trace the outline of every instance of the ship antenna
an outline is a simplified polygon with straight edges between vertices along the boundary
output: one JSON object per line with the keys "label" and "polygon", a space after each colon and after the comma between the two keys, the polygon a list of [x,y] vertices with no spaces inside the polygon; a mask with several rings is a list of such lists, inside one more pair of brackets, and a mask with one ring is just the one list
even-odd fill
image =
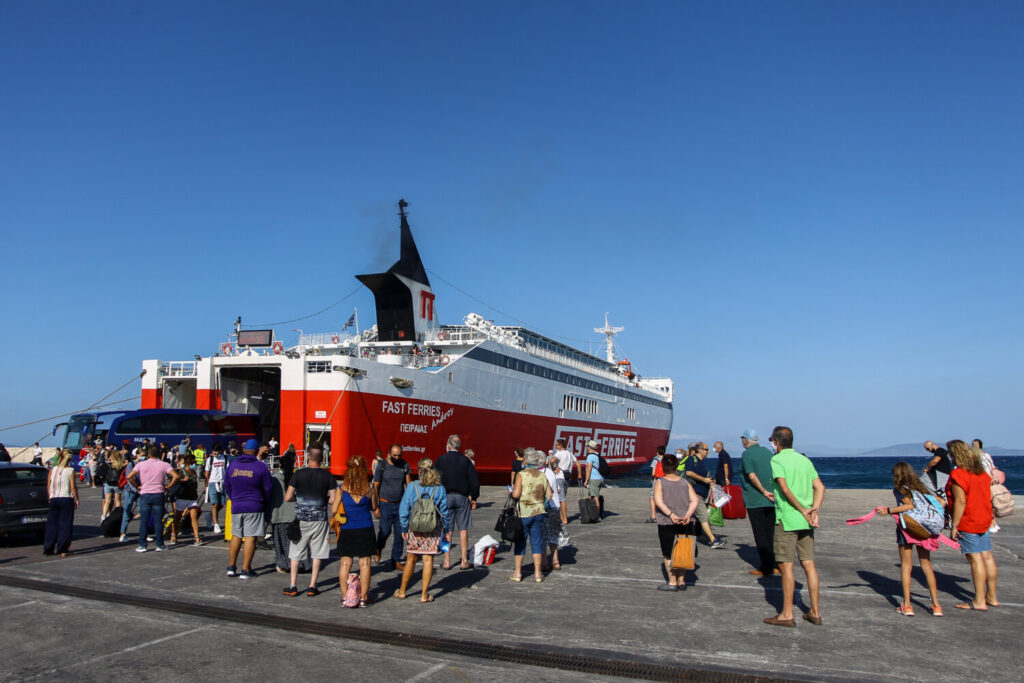
{"label": "ship antenna", "polygon": [[605,325],[601,328],[594,328],[594,332],[605,334],[606,338],[606,359],[609,364],[615,364],[614,344],[613,339],[616,334],[623,331],[625,327],[610,327],[608,320],[609,313],[605,312]]}
{"label": "ship antenna", "polygon": [[405,210],[409,203],[403,198],[399,200],[398,204],[400,211],[400,217],[405,220],[407,217]]}

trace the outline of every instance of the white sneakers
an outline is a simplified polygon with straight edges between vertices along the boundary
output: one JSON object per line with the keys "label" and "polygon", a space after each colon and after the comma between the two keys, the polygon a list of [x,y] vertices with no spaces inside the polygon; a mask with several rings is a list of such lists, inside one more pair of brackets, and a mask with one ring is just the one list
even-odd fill
{"label": "white sneakers", "polygon": [[213,527],[213,531],[215,534],[219,534],[223,532],[221,528],[218,524],[214,524]]}

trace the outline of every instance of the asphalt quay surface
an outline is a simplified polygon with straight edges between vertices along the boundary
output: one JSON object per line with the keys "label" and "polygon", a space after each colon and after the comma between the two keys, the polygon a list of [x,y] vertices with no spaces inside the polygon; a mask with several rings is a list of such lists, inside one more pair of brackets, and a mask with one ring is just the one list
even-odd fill
{"label": "asphalt quay surface", "polygon": [[[898,616],[899,571],[891,521],[879,520],[848,528],[843,521],[892,500],[889,491],[828,491],[815,544],[821,578],[823,627],[802,621],[793,629],[765,626],[760,620],[775,613],[782,598],[778,579],[758,579],[747,574],[755,555],[747,520],[728,520],[721,534],[729,545],[714,552],[702,546],[686,592],[666,593],[655,590],[663,581],[655,525],[642,523],[649,511],[647,489],[606,489],[609,516],[599,525],[569,524],[573,546],[562,553],[563,570],[548,573],[543,584],[510,582],[511,553],[500,553],[494,565],[473,571],[435,570],[431,604],[418,603],[419,571],[405,601],[392,597],[400,576],[375,569],[370,593],[377,601],[367,609],[342,609],[334,558],[321,575],[321,596],[289,598],[280,594],[287,578],[274,572],[272,552],[258,550],[255,565],[260,576],[247,582],[225,577],[226,544],[204,529],[205,546],[178,545],[165,553],[135,554],[137,522],[132,524],[128,544],[95,537],[100,508],[96,490],[84,489],[71,558],[43,558],[32,538],[14,539],[0,550],[0,583],[5,576],[49,582],[52,592],[0,586],[3,604],[35,603],[11,609],[8,627],[20,608],[41,628],[18,622],[27,642],[75,642],[74,656],[83,661],[102,654],[111,655],[67,676],[89,679],[118,671],[110,663],[153,659],[142,651],[176,652],[177,640],[200,643],[224,637],[224,647],[240,648],[233,664],[220,670],[221,659],[182,662],[181,677],[215,673],[232,681],[248,673],[313,671],[340,663],[347,653],[379,648],[381,661],[414,662],[415,666],[371,666],[366,671],[384,680],[459,678],[458,670],[477,680],[493,680],[512,672],[545,680],[585,674],[518,663],[495,663],[461,655],[456,644],[450,654],[341,638],[324,638],[323,651],[342,653],[319,660],[314,653],[292,659],[292,668],[278,669],[292,644],[319,637],[287,630],[74,597],[58,602],[61,585],[82,586],[120,596],[138,594],[194,606],[206,606],[397,633],[431,634],[457,642],[510,646],[539,654],[560,655],[678,667],[681,677],[745,674],[804,680],[960,680],[987,677],[987,662],[999,661],[1002,678],[1024,680],[1024,664],[1012,655],[1024,610],[1024,524],[1019,516],[1005,518],[995,541],[1002,607],[983,614],[952,609],[973,592],[968,565],[959,553],[945,548],[933,554],[945,618],[932,618],[922,577],[914,570],[916,618]],[[0,662],[0,678],[20,680],[51,669],[52,647],[28,646]],[[487,487],[475,516],[471,542],[491,531],[506,492],[500,487]],[[899,643],[940,643],[953,654],[934,666],[901,650]],[[136,621],[161,625],[122,646],[117,638]],[[111,646],[86,657],[77,641],[84,632]],[[179,670],[155,667],[138,675],[166,680]],[[152,641],[208,625],[204,630],[148,645]],[[204,649],[185,646],[190,656]]]}

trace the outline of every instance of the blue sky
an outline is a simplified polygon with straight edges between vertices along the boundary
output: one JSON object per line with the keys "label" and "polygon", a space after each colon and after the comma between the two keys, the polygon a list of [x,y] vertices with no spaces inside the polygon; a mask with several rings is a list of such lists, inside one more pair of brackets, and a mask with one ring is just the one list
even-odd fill
{"label": "blue sky", "polygon": [[[696,436],[737,446],[741,430],[791,424],[800,443],[865,448],[910,441],[980,436],[993,446],[1024,447],[1021,393],[1022,216],[1024,6],[1016,3],[483,3],[0,3],[0,232],[5,246],[0,428],[87,406],[139,372],[142,358],[185,359],[215,351],[238,314],[249,324],[287,320],[318,310],[358,287],[354,277],[395,260],[395,201],[404,196],[427,269],[496,308],[555,336],[596,341],[604,311],[625,328],[618,345],[641,373],[672,376],[678,387],[673,443]],[[372,297],[364,290],[320,317],[277,327],[279,337],[294,343],[294,329],[334,331],[358,305],[362,323],[372,323]],[[515,322],[433,278],[442,322],[458,322],[470,310],[501,322]],[[0,433],[7,444],[29,443],[47,430],[45,425]]]}

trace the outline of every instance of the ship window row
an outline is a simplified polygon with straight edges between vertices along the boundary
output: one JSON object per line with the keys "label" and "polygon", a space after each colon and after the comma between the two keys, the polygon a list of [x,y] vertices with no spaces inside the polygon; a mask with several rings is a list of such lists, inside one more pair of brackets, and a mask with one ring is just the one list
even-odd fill
{"label": "ship window row", "polygon": [[314,361],[306,361],[306,371],[311,374],[324,373],[331,373],[331,361],[325,360],[318,360]]}
{"label": "ship window row", "polygon": [[568,394],[563,396],[563,409],[567,410],[596,415],[598,411],[598,401]]}
{"label": "ship window row", "polygon": [[465,357],[481,362],[536,376],[581,388],[664,408],[670,407],[669,403],[642,394],[543,366],[535,363],[518,359],[486,349],[475,347],[468,352]]}
{"label": "ship window row", "polygon": [[627,419],[632,420],[634,420],[636,416],[635,409],[636,408],[627,408]]}

